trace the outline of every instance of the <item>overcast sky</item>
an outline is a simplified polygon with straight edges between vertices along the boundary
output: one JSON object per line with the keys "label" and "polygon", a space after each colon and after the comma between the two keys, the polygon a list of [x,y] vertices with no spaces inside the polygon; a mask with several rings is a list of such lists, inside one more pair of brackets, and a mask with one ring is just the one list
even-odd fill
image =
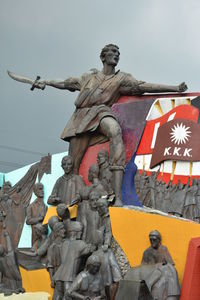
{"label": "overcast sky", "polygon": [[121,55],[119,65],[120,70],[132,73],[136,78],[150,82],[172,84],[178,84],[183,81],[187,83],[190,91],[200,91],[200,0],[194,0],[89,0],[0,0],[0,160],[0,172],[8,172],[20,166],[39,160],[41,155],[65,151],[69,145],[60,139],[60,135],[74,109],[74,104],[77,94],[48,87],[43,91],[37,90],[31,93],[29,85],[19,83],[10,79],[7,74],[7,70],[35,79],[38,74],[44,79],[64,79],[70,76],[78,76],[92,68],[102,69],[99,55],[101,48],[108,43],[114,43],[119,46]]}

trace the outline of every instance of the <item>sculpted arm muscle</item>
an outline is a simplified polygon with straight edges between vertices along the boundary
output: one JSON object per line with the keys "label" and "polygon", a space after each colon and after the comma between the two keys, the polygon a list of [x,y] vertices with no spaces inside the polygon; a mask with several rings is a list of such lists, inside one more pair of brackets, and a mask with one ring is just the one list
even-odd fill
{"label": "sculpted arm muscle", "polygon": [[146,93],[156,93],[175,92],[179,92],[181,93],[186,91],[187,90],[187,86],[184,82],[178,85],[170,85],[160,84],[148,83],[143,81],[139,81],[137,80],[129,74],[127,74],[127,75],[124,79],[120,87],[120,91],[122,95],[134,95]]}
{"label": "sculpted arm muscle", "polygon": [[47,80],[46,79],[45,84],[55,88],[61,89],[65,89],[74,92],[72,91],[80,90],[81,87],[80,80],[79,78],[71,78],[70,76],[70,78],[63,80]]}
{"label": "sculpted arm muscle", "polygon": [[49,86],[60,89],[68,90],[72,92],[76,91],[77,90],[79,91],[81,88],[81,79],[79,78],[75,78],[69,77],[68,79],[62,80],[45,80],[39,81],[33,85],[36,87],[34,88],[43,89],[47,86]]}

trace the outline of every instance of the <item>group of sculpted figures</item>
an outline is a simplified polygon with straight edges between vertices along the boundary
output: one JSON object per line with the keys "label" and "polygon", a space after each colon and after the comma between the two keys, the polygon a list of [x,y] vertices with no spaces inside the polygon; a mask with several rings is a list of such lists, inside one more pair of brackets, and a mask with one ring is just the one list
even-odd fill
{"label": "group of sculpted figures", "polygon": [[[86,187],[81,176],[74,174],[73,169],[73,159],[69,156],[63,157],[61,165],[64,171],[64,175],[58,178],[48,199],[48,204],[57,205],[57,215],[50,218],[48,224],[51,229],[51,233],[39,246],[34,244],[38,240],[34,238],[35,234],[35,228],[39,226],[46,226],[41,223],[44,219],[46,208],[43,201],[39,196],[44,194],[37,194],[38,198],[27,208],[27,224],[32,224],[32,245],[35,251],[35,255],[45,262],[51,278],[51,286],[54,287],[54,294],[53,299],[114,299],[121,276],[121,272],[114,255],[111,249],[112,233],[108,208],[109,202],[109,195],[113,195],[111,180],[111,176],[109,176],[109,156],[107,151],[101,150],[98,154],[98,164],[90,166],[88,174],[88,179],[92,184]],[[78,203],[77,215],[76,220],[70,220],[68,207]],[[100,176],[102,169],[106,171],[106,165],[108,169],[104,176]]]}
{"label": "group of sculpted figures", "polygon": [[[35,200],[27,208],[26,221],[32,228],[32,248],[29,255],[42,262],[46,267],[49,273],[51,285],[54,289],[53,300],[89,299],[104,299],[111,300],[125,298],[120,296],[120,288],[119,283],[124,280],[133,280],[133,286],[135,281],[145,281],[153,299],[178,299],[180,290],[176,272],[173,261],[166,247],[161,244],[161,234],[157,231],[150,232],[150,248],[144,251],[140,267],[130,269],[122,281],[122,272],[120,264],[112,248],[113,239],[109,211],[109,205],[113,205],[113,197],[112,182],[109,170],[109,156],[107,151],[103,150],[98,152],[97,160],[98,164],[92,165],[89,169],[88,176],[91,186],[85,186],[82,177],[73,173],[73,160],[69,155],[62,158],[62,167],[65,173],[56,182],[48,199],[48,203],[56,205],[57,214],[49,219],[48,224],[42,224],[48,207],[44,203],[44,186],[40,183],[36,183],[34,187]],[[24,292],[16,254],[12,248],[8,233],[4,227],[3,232],[7,242],[6,249],[1,245],[0,250],[0,291],[8,295],[12,293]],[[69,206],[74,205],[75,202],[78,206],[76,219],[70,219]],[[100,170],[107,171],[102,175]]]}
{"label": "group of sculpted figures", "polygon": [[[121,191],[122,182],[125,165],[125,150],[122,138],[122,131],[116,117],[111,109],[112,105],[118,101],[121,96],[141,95],[145,93],[184,92],[187,88],[185,83],[175,86],[152,84],[136,80],[132,75],[116,70],[120,54],[118,46],[109,43],[102,50],[100,56],[103,66],[102,72],[92,68],[91,73],[85,73],[79,78],[70,78],[63,80],[31,80],[10,72],[9,75],[16,80],[32,84],[31,91],[35,88],[43,89],[48,86],[73,92],[80,91],[75,103],[76,109],[60,137],[69,143],[69,156],[62,158],[62,167],[65,173],[57,181],[48,200],[48,205],[57,205],[57,215],[50,218],[47,226],[43,222],[47,208],[43,200],[44,194],[43,187],[40,183],[35,185],[34,192],[37,198],[27,208],[27,213],[26,223],[32,227],[32,256],[41,260],[49,272],[51,285],[54,289],[53,300],[68,299],[90,299],[94,300],[101,299],[114,299],[116,295],[118,286],[121,279],[121,270],[111,247],[113,241],[108,205],[122,206]],[[154,298],[165,300],[169,296],[176,300],[179,294],[167,286],[168,279],[174,278],[174,282],[178,284],[176,272],[166,249],[161,246],[161,235],[154,232],[154,238],[159,242],[153,243],[152,233],[150,237],[151,247],[144,254],[141,267],[152,265],[152,274],[158,277],[148,281],[146,274],[141,280],[146,280],[150,291],[160,296]],[[88,147],[109,140],[110,157],[105,150],[99,152],[97,158],[97,164],[90,167],[88,175],[90,186],[85,186],[82,177],[78,175],[81,162]],[[78,204],[76,219],[70,219],[68,206]],[[6,272],[3,268],[0,260],[1,283],[5,285]],[[7,252],[3,251],[2,262],[8,265],[9,246]],[[13,264],[18,268],[17,258]],[[51,231],[47,236],[49,226]]]}
{"label": "group of sculpted figures", "polygon": [[140,173],[138,170],[135,176],[134,183],[136,190],[138,196],[143,205],[168,213],[178,216],[186,218],[194,221],[199,222],[200,214],[200,179],[192,179],[191,186],[190,183],[191,180],[189,176],[187,184],[183,184],[179,179],[177,184],[172,184],[171,179],[167,184],[163,181],[157,179],[159,172],[152,172],[152,174],[148,176],[144,170]]}
{"label": "group of sculpted figures", "polygon": [[[112,184],[110,176],[100,176],[100,171],[103,164],[108,167],[109,156],[107,151],[102,150],[98,153],[97,160],[98,164],[90,166],[88,174],[88,178],[91,183],[91,186],[85,186],[81,176],[74,174],[73,169],[73,160],[69,155],[62,158],[62,167],[64,171],[64,175],[58,178],[48,199],[48,203],[52,204],[57,206],[57,216],[53,216],[47,221],[52,233],[39,244],[34,244],[35,229],[38,225],[42,226],[42,215],[44,219],[46,208],[41,197],[39,201],[38,199],[43,194],[41,188],[41,193],[36,193],[38,198],[27,208],[27,224],[32,224],[32,238],[34,249],[32,255],[37,257],[44,262],[50,275],[51,285],[54,289],[53,300],[90,299],[115,299],[117,292],[119,283],[122,278],[121,270],[112,248],[112,231],[108,207],[113,204],[109,200],[109,194],[112,199]],[[161,236],[159,232],[154,231],[150,233],[151,247],[144,252],[140,268],[142,271],[140,280],[145,280],[152,295],[161,293],[162,297],[156,299],[166,299],[165,295],[175,297],[171,299],[177,299],[180,292],[177,276],[173,261],[166,247],[161,245]],[[77,215],[76,219],[71,220],[68,207],[75,203],[78,204]],[[131,277],[134,282],[138,268],[129,270],[125,277]],[[41,184],[36,184],[36,187],[41,187]],[[109,167],[105,173],[109,174]],[[33,226],[33,220],[37,221]],[[173,282],[173,289],[170,282]],[[101,170],[106,170],[105,166]]]}

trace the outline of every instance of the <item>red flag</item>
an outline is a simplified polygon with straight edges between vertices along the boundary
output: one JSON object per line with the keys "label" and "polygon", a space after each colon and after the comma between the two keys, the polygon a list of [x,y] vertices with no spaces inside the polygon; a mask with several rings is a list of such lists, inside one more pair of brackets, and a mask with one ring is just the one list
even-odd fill
{"label": "red flag", "polygon": [[152,154],[155,144],[157,134],[159,127],[168,122],[174,119],[180,118],[190,120],[197,122],[199,113],[199,110],[195,107],[191,105],[180,105],[169,111],[169,112],[162,116],[162,117],[147,121],[139,146],[137,150],[137,155],[146,154]]}
{"label": "red flag", "polygon": [[168,122],[159,127],[156,140],[154,149],[152,155],[150,166],[150,168],[153,168],[160,163],[167,160],[178,161],[200,161],[200,145],[199,141],[200,135],[200,125],[192,121],[181,118],[182,119],[176,119]]}

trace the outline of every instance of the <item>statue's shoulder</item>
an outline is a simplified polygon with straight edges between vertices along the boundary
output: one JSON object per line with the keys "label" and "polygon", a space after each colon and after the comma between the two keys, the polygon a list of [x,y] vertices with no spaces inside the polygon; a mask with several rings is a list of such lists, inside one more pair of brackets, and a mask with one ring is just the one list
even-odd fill
{"label": "statue's shoulder", "polygon": [[118,77],[119,75],[122,81],[124,80],[125,81],[137,81],[136,78],[133,77],[132,74],[124,72],[118,71]]}
{"label": "statue's shoulder", "polygon": [[160,250],[167,251],[168,251],[168,250],[167,246],[163,245],[160,245]]}
{"label": "statue's shoulder", "polygon": [[73,174],[73,177],[76,181],[83,182],[83,177],[79,175],[75,174]]}
{"label": "statue's shoulder", "polygon": [[144,252],[145,253],[151,252],[152,251],[152,247],[149,247],[145,249]]}
{"label": "statue's shoulder", "polygon": [[98,70],[99,69],[93,68],[91,69],[87,72],[83,73],[81,77],[82,81],[87,80],[94,77],[96,75],[102,72]]}
{"label": "statue's shoulder", "polygon": [[77,277],[79,276],[79,280],[84,279],[88,277],[88,272],[86,271],[82,271],[82,273],[81,271]]}
{"label": "statue's shoulder", "polygon": [[54,186],[56,186],[62,183],[65,179],[64,180],[64,175],[63,175],[59,177],[56,181]]}

